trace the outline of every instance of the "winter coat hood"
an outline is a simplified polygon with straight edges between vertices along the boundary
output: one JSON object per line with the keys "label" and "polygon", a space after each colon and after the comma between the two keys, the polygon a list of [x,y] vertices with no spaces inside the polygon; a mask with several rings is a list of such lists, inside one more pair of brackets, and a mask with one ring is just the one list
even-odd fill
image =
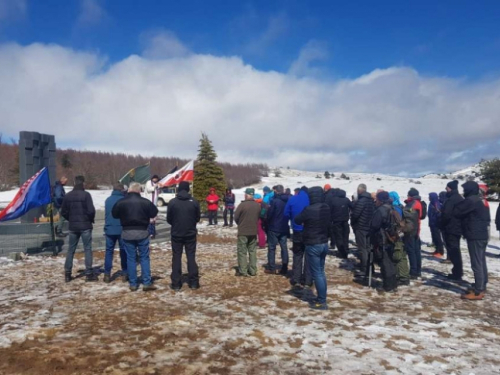
{"label": "winter coat hood", "polygon": [[399,206],[401,205],[400,198],[399,194],[397,192],[393,191],[392,190],[389,194],[389,196],[392,201],[393,206]]}
{"label": "winter coat hood", "polygon": [[179,191],[177,194],[177,198],[180,200],[188,200],[192,199],[192,195],[188,192],[186,191]]}
{"label": "winter coat hood", "polygon": [[439,201],[439,198],[437,193],[433,192],[432,191],[429,195],[429,199],[431,203],[435,203]]}
{"label": "winter coat hood", "polygon": [[310,204],[311,205],[324,202],[324,194],[323,190],[320,186],[316,186],[309,189],[308,193]]}
{"label": "winter coat hood", "polygon": [[336,189],[336,196],[340,198],[346,198],[346,191],[345,191],[341,189]]}
{"label": "winter coat hood", "polygon": [[474,181],[467,181],[467,182],[462,185],[462,186],[464,190],[464,197],[468,197],[472,195],[479,195],[479,185]]}
{"label": "winter coat hood", "polygon": [[447,192],[445,191],[443,191],[439,193],[439,200],[443,205],[447,198]]}

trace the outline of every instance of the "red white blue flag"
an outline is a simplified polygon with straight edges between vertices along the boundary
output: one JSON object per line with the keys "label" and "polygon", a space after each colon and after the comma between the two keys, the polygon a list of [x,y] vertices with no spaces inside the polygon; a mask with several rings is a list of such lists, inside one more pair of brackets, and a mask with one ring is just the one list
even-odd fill
{"label": "red white blue flag", "polygon": [[180,169],[169,174],[159,181],[159,186],[170,186],[178,184],[183,181],[192,182],[194,177],[194,160],[188,163]]}
{"label": "red white blue flag", "polygon": [[0,222],[17,219],[27,213],[30,209],[42,206],[51,203],[51,192],[49,176],[47,168],[43,168],[23,184],[14,198],[5,209],[0,212]]}

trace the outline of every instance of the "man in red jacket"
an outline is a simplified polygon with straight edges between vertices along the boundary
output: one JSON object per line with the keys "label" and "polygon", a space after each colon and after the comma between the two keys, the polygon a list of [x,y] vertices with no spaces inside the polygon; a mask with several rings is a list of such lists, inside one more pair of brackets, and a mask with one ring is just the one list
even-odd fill
{"label": "man in red jacket", "polygon": [[216,189],[214,188],[210,188],[209,193],[209,194],[206,199],[207,204],[208,212],[209,225],[216,225],[218,224],[217,220],[217,216],[219,201],[220,200],[217,194],[216,193]]}
{"label": "man in red jacket", "polygon": [[408,255],[410,266],[410,279],[417,279],[421,277],[421,268],[422,264],[420,236],[421,223],[422,213],[422,209],[421,198],[418,191],[414,188],[411,188],[408,193],[407,201],[405,201],[406,205],[406,209],[418,211],[418,230],[415,236],[411,235],[405,236],[404,243],[405,249]]}

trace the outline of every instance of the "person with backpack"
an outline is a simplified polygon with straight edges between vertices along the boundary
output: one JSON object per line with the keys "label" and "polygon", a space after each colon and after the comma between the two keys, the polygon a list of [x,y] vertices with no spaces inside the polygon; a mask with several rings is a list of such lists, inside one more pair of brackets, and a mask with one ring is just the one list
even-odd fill
{"label": "person with backpack", "polygon": [[404,238],[404,246],[408,255],[410,267],[410,279],[417,279],[421,277],[421,270],[422,264],[420,236],[421,220],[427,215],[423,215],[423,209],[420,196],[418,190],[414,188],[411,188],[408,193],[407,200],[405,201],[406,205],[405,209],[410,213],[413,211],[417,213],[416,218],[416,228],[416,232],[406,234]]}
{"label": "person with backpack", "polygon": [[441,226],[445,234],[445,243],[450,261],[453,265],[452,272],[446,276],[451,280],[461,281],[463,276],[463,266],[462,257],[460,249],[460,240],[462,233],[462,227],[460,219],[453,214],[455,208],[464,198],[458,193],[458,181],[455,180],[448,183],[446,188],[447,194],[447,198],[444,205],[441,217]]}
{"label": "person with backpack", "polygon": [[[408,256],[404,247],[404,243],[400,235],[396,242],[395,240],[394,247],[393,262],[395,263],[397,279],[398,286],[405,286],[410,285],[410,274],[408,260]],[[397,212],[402,222],[400,222],[400,232],[403,234],[410,229],[405,226],[404,215],[404,209],[400,201],[400,197],[398,193],[394,191],[389,192],[389,197],[392,202],[393,209]]]}
{"label": "person with backpack", "polygon": [[[227,188],[223,199],[224,205],[224,210],[223,214],[224,222],[224,227],[228,227],[226,226],[232,227],[233,225],[233,217],[235,205],[235,196],[230,188]],[[228,225],[228,223],[228,214],[229,212],[230,220]]]}
{"label": "person with backpack", "polygon": [[431,192],[429,195],[428,218],[430,231],[431,231],[432,242],[435,247],[435,251],[432,255],[438,259],[442,259],[444,255],[444,246],[441,232],[439,227],[440,219],[442,212],[443,207],[440,201],[437,193]]}
{"label": "person with backpack", "polygon": [[[394,245],[399,238],[398,225],[401,220],[398,213],[394,209],[390,200],[389,193],[382,191],[376,195],[376,207],[370,226],[370,232],[371,242],[375,256],[380,265],[383,283],[383,288],[385,292],[393,292],[397,290],[397,277],[396,268],[393,260],[394,256]],[[399,219],[394,218],[396,214]]]}
{"label": "person with backpack", "polygon": [[328,234],[330,219],[330,209],[328,205],[324,203],[324,193],[321,187],[319,186],[308,189],[309,204],[294,220],[295,224],[303,226],[303,241],[305,245],[306,255],[310,270],[317,292],[317,298],[310,305],[310,309],[321,310],[327,310],[327,284],[325,272],[325,260],[328,253]]}
{"label": "person with backpack", "polygon": [[346,196],[346,192],[340,189],[336,189],[330,204],[332,223],[332,230],[339,253],[339,257],[347,260],[349,251],[349,238],[350,230],[349,223],[350,213],[353,206],[351,201]]}
{"label": "person with backpack", "polygon": [[298,195],[292,196],[288,201],[285,207],[285,217],[291,221],[293,233],[292,239],[293,243],[292,250],[293,255],[292,276],[290,280],[293,289],[297,290],[306,286],[308,287],[312,286],[312,281],[309,267],[305,253],[305,245],[303,239],[303,226],[295,223],[294,221],[295,217],[303,211],[309,204],[309,198],[307,192],[307,187],[303,186]]}
{"label": "person with backpack", "polygon": [[366,276],[368,269],[368,263],[370,251],[370,226],[374,211],[375,206],[371,194],[367,192],[367,186],[364,184],[359,184],[357,191],[357,199],[353,206],[351,214],[351,225],[355,234],[356,243],[360,254],[360,263],[358,271],[356,273],[357,276]]}
{"label": "person with backpack", "polygon": [[482,300],[485,294],[488,281],[488,273],[486,259],[486,251],[489,235],[488,230],[491,220],[489,208],[485,206],[483,201],[480,196],[479,185],[474,181],[468,181],[462,185],[465,199],[454,207],[453,215],[461,221],[470,256],[471,264],[475,281],[473,287],[460,297],[463,299],[470,300]]}

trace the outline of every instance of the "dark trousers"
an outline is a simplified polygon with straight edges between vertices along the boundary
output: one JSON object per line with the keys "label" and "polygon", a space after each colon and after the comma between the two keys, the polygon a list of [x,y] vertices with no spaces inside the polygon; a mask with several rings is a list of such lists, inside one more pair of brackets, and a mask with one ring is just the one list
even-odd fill
{"label": "dark trousers", "polygon": [[457,278],[463,278],[463,266],[462,257],[460,249],[460,237],[461,236],[447,233],[445,236],[445,241],[450,261],[452,262],[453,266],[452,271],[452,275]]}
{"label": "dark trousers", "polygon": [[474,289],[476,293],[484,292],[486,288],[486,284],[488,283],[488,273],[486,259],[486,249],[488,242],[487,240],[467,240],[467,243],[471,261],[471,267],[473,271],[475,281],[474,285]]}
{"label": "dark trousers", "polygon": [[350,229],[349,225],[347,221],[340,222],[334,222],[332,226],[333,232],[335,239],[336,245],[339,252],[342,257],[347,258],[349,251],[348,252],[349,246],[349,237]]}
{"label": "dark trousers", "polygon": [[287,233],[280,233],[269,231],[268,234],[268,242],[269,246],[268,251],[268,269],[272,271],[276,270],[276,249],[279,243],[281,251],[282,268],[284,269],[288,267],[289,258],[287,246]]}
{"label": "dark trousers", "polygon": [[105,257],[104,270],[105,274],[110,274],[112,269],[113,263],[113,259],[114,251],[117,241],[119,245],[119,251],[121,263],[121,268],[124,273],[127,273],[127,255],[124,244],[121,238],[121,235],[105,235],[106,241],[106,248]]}
{"label": "dark trousers", "polygon": [[198,266],[196,262],[196,251],[197,243],[196,238],[185,239],[179,238],[172,238],[171,242],[172,246],[172,270],[171,279],[173,287],[182,287],[182,254],[184,249],[186,251],[189,285],[198,284],[199,276]]}
{"label": "dark trousers", "polygon": [[312,278],[309,265],[305,253],[305,245],[302,241],[302,232],[293,230],[293,243],[292,250],[293,256],[292,277],[290,281],[292,285],[298,284],[312,286]]}
{"label": "dark trousers", "polygon": [[394,290],[397,286],[397,277],[396,268],[395,264],[393,260],[394,254],[394,245],[385,245],[384,249],[382,252],[382,258],[380,261],[381,272],[383,283],[383,290],[388,291]]}
{"label": "dark trousers", "polygon": [[228,219],[227,221],[228,216],[228,212],[229,214],[230,219],[229,223],[232,227],[233,223],[233,220],[234,208],[225,208],[223,213],[224,221],[224,225],[227,226],[228,224]]}
{"label": "dark trousers", "polygon": [[360,256],[360,268],[362,272],[367,272],[368,268],[368,264],[370,249],[370,243],[369,232],[364,230],[357,229],[355,232],[355,237]]}
{"label": "dark trousers", "polygon": [[218,211],[216,210],[209,210],[208,213],[209,225],[215,224],[216,225],[218,224],[218,220],[217,215]]}
{"label": "dark trousers", "polygon": [[92,229],[79,232],[70,231],[69,236],[69,244],[68,251],[66,255],[65,268],[65,273],[72,273],[74,255],[80,238],[81,236],[83,244],[85,257],[85,273],[87,276],[92,274],[93,255],[92,252]]}
{"label": "dark trousers", "polygon": [[441,230],[436,226],[430,226],[431,235],[432,237],[432,241],[436,248],[436,252],[442,255],[444,254],[444,247]]}
{"label": "dark trousers", "polygon": [[421,276],[421,268],[422,264],[421,251],[421,246],[420,239],[418,235],[407,235],[404,239],[404,247],[408,255],[409,262],[410,266],[410,276]]}
{"label": "dark trousers", "polygon": [[333,227],[333,223],[330,223],[329,230],[329,235],[330,245],[329,247],[333,249],[335,249],[336,244],[336,240],[334,231]]}

